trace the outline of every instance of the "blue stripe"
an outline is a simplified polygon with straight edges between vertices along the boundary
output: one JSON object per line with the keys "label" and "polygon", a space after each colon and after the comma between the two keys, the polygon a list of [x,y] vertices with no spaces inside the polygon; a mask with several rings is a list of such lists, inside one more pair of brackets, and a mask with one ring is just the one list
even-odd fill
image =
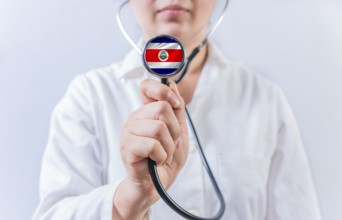
{"label": "blue stripe", "polygon": [[178,43],[178,42],[171,38],[165,37],[158,37],[154,39],[149,43]]}
{"label": "blue stripe", "polygon": [[178,70],[177,68],[168,68],[162,69],[155,68],[151,69],[154,73],[162,75],[166,75],[171,74]]}

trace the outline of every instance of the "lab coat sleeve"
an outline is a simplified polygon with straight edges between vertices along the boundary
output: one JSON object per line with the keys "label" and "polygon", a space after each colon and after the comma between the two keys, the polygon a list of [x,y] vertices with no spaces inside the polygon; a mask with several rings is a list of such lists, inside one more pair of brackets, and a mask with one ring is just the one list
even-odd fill
{"label": "lab coat sleeve", "polygon": [[33,219],[62,219],[85,220],[89,219],[112,220],[112,202],[117,184],[104,184],[107,160],[105,156],[105,152],[104,147],[99,145],[96,133],[94,126],[89,95],[87,93],[86,85],[82,77],[78,75],[72,83],[63,99],[58,104],[54,110],[52,117],[49,137],[46,149],[43,157],[40,180],[40,202],[34,215]]}
{"label": "lab coat sleeve", "polygon": [[287,220],[291,219],[302,220],[317,220],[321,219],[315,191],[308,163],[301,140],[296,121],[284,95],[282,91],[279,88],[277,101],[278,123],[279,127],[276,147],[273,155],[269,174],[268,189],[268,205],[267,220]]}

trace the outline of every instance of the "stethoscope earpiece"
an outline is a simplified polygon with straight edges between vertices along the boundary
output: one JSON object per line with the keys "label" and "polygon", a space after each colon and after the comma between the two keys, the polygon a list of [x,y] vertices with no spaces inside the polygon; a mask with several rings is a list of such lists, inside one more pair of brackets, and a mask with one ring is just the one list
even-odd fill
{"label": "stethoscope earpiece", "polygon": [[169,78],[175,75],[181,71],[185,64],[185,51],[183,46],[180,41],[173,37],[168,35],[161,35],[154,37],[147,42],[142,53],[142,57],[143,63],[146,69],[152,74],[160,78]]}

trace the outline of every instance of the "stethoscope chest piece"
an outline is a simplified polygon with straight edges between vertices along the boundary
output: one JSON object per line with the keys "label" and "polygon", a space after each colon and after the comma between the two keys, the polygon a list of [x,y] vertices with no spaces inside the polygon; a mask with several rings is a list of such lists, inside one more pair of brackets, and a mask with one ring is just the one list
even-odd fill
{"label": "stethoscope chest piece", "polygon": [[159,35],[149,40],[146,44],[143,51],[142,56],[143,63],[146,69],[152,74],[160,78],[168,78],[173,76],[180,72],[184,66],[185,62],[185,53],[184,48],[180,42],[180,41],[175,38],[171,36],[165,35]]}

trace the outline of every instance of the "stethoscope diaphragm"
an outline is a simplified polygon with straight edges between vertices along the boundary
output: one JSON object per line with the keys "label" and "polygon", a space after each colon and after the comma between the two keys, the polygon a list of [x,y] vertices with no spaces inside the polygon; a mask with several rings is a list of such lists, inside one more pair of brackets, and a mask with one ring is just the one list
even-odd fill
{"label": "stethoscope diaphragm", "polygon": [[173,76],[180,72],[184,66],[185,62],[185,51],[183,46],[180,41],[173,37],[168,35],[159,35],[149,40],[146,44],[143,51],[142,56],[143,63],[146,69],[152,74],[160,78],[168,78]]}

